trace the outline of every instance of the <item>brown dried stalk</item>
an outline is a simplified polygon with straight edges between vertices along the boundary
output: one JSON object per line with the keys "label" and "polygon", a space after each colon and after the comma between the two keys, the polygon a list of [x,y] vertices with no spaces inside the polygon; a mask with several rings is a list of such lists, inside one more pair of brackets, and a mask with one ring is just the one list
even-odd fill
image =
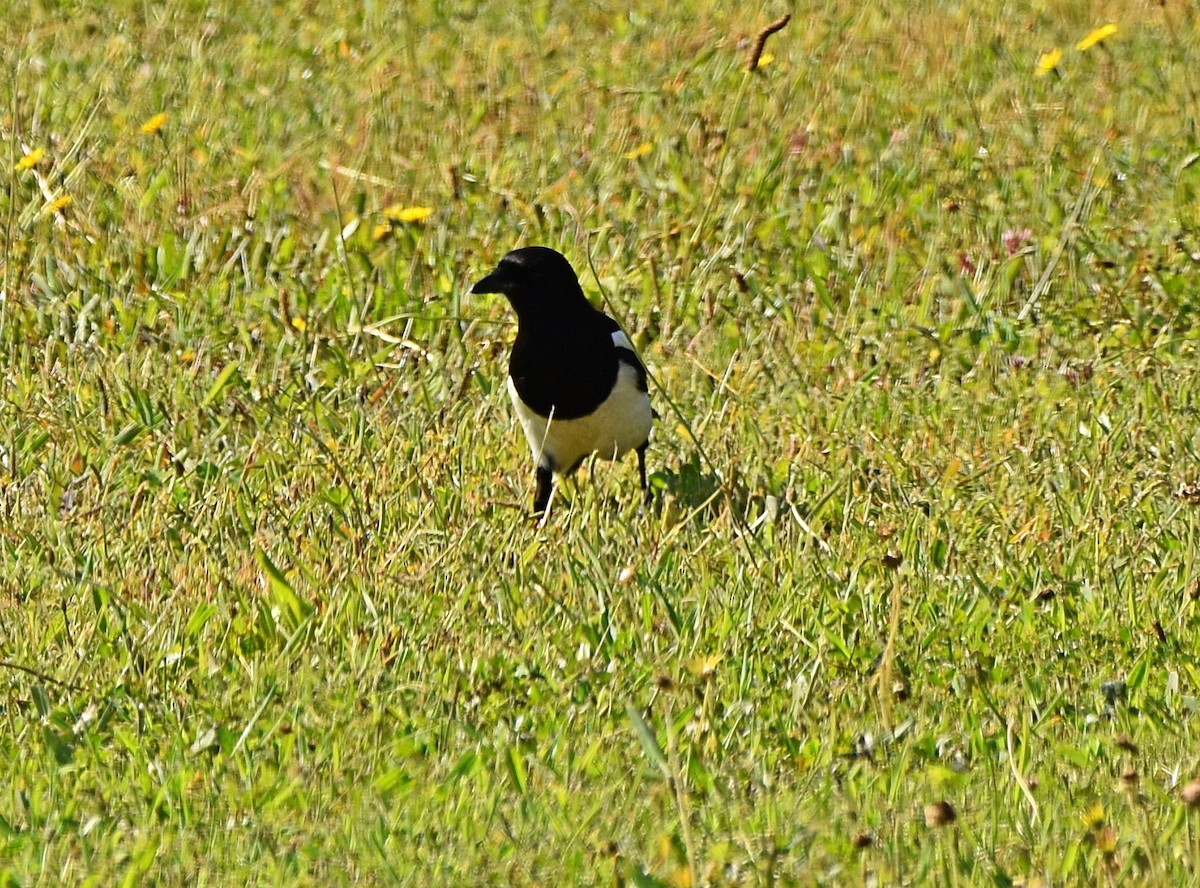
{"label": "brown dried stalk", "polygon": [[780,18],[766,26],[759,32],[747,65],[747,71],[756,71],[767,40],[770,36],[782,30],[790,22],[791,14],[785,14]]}

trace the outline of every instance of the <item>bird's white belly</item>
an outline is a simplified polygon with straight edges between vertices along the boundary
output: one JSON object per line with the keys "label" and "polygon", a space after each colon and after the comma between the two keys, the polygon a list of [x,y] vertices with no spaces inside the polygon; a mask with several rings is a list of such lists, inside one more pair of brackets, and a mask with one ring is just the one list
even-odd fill
{"label": "bird's white belly", "polygon": [[638,375],[634,368],[622,361],[614,388],[606,400],[589,415],[567,420],[542,417],[524,403],[518,395],[512,379],[508,378],[508,390],[518,418],[538,464],[560,473],[568,471],[586,456],[595,453],[606,459],[615,459],[646,442],[651,428],[652,414],[649,395],[638,388]]}

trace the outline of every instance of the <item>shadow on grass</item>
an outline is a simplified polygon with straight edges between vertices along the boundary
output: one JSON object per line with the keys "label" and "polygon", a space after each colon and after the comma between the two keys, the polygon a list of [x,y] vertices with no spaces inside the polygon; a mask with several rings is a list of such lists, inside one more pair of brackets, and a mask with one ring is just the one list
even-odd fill
{"label": "shadow on grass", "polygon": [[649,482],[655,491],[668,493],[680,507],[689,510],[700,510],[709,514],[716,514],[720,512],[727,497],[737,514],[745,515],[751,496],[745,485],[736,480],[730,485],[723,484],[717,475],[703,466],[697,453],[693,452],[688,461],[675,469],[664,469],[653,473]]}

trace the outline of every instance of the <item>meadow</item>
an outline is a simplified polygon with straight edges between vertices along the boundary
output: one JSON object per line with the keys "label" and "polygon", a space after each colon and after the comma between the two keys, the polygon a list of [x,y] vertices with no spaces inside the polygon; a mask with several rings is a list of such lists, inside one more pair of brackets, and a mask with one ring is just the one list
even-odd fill
{"label": "meadow", "polygon": [[[1195,2],[830,2],[825,4],[404,2],[29,0],[0,19],[0,264],[0,884],[1026,885],[1200,884],[1200,373],[1200,48]],[[652,504],[639,502],[634,462],[593,464],[560,490],[544,523],[530,519],[533,468],[503,388],[514,317],[502,298],[467,293],[508,249],[531,243],[562,249],[591,297],[622,322],[653,375]],[[762,28],[792,14],[747,70]]]}

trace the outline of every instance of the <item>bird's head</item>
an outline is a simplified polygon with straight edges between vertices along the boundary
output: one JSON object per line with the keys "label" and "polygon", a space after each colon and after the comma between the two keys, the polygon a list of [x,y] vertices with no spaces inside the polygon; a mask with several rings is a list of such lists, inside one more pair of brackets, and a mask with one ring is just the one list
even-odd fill
{"label": "bird's head", "polygon": [[512,251],[502,258],[496,268],[472,287],[472,294],[504,294],[520,317],[555,312],[588,304],[575,273],[567,259],[557,251],[547,247],[531,246]]}

